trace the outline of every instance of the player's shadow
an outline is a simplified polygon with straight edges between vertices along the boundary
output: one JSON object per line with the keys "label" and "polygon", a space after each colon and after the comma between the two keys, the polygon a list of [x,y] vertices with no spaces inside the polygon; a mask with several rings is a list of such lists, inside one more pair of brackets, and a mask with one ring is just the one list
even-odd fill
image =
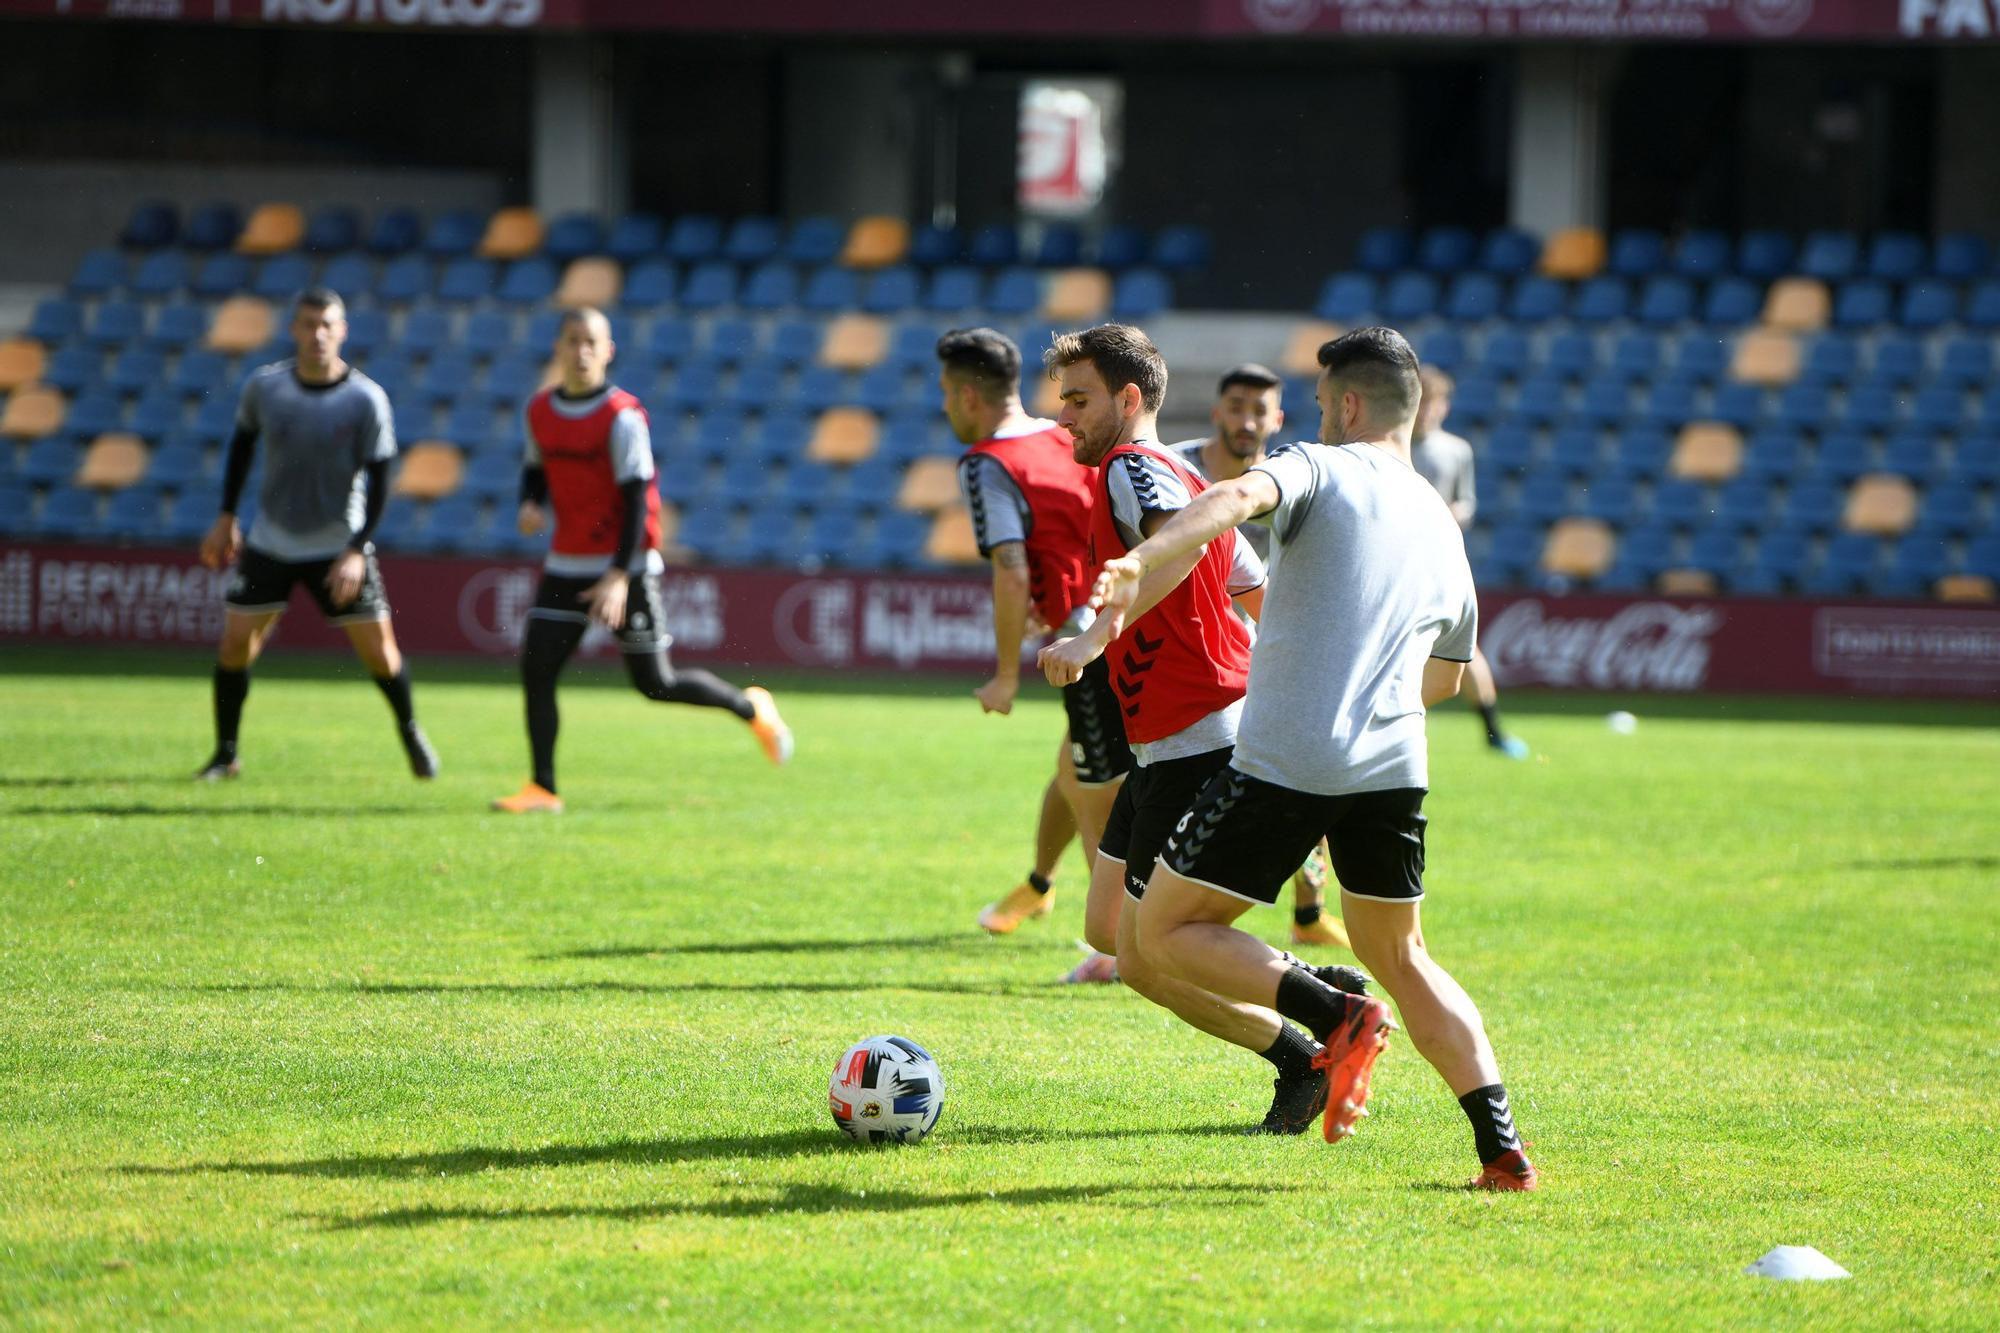
{"label": "player's shadow", "polygon": [[370,816],[438,813],[434,807],[414,805],[341,806],[337,811],[323,803],[277,804],[272,803],[222,806],[189,806],[136,802],[123,804],[90,804],[29,806],[14,807],[6,813],[15,815],[82,815],[119,818],[171,817],[180,818],[224,818],[279,815]]}
{"label": "player's shadow", "polygon": [[1847,863],[1845,868],[1853,870],[1922,871],[1937,871],[1963,869],[1987,870],[2000,869],[2000,855],[1973,855],[1967,855],[1890,859],[1863,860]]}
{"label": "player's shadow", "polygon": [[533,956],[535,961],[597,960],[689,955],[723,956],[841,952],[857,949],[899,949],[990,948],[994,937],[964,931],[921,936],[832,939],[786,939],[619,946],[577,949]]}
{"label": "player's shadow", "polygon": [[1099,1185],[1052,1186],[928,1193],[897,1189],[860,1191],[846,1186],[791,1184],[774,1196],[748,1196],[695,1204],[656,1203],[615,1206],[580,1205],[514,1209],[415,1207],[357,1216],[319,1215],[315,1219],[328,1229],[405,1228],[454,1221],[483,1222],[586,1219],[637,1221],[676,1217],[742,1218],[775,1215],[845,1213],[895,1213],[940,1208],[989,1207],[1034,1207],[1064,1203],[1117,1202],[1127,1194],[1199,1192],[1242,1195],[1244,1205],[1264,1203],[1270,1187],[1229,1184],[1155,1186]]}
{"label": "player's shadow", "polygon": [[[768,1160],[853,1153],[861,1150],[829,1128],[764,1134],[715,1135],[686,1139],[620,1140],[595,1144],[555,1144],[532,1148],[473,1147],[441,1152],[401,1154],[360,1154],[289,1160],[199,1162],[183,1165],[127,1165],[116,1168],[121,1174],[151,1176],[234,1174],[343,1179],[416,1179],[477,1174],[490,1171],[607,1164],[651,1165],[748,1158]],[[1160,1126],[1139,1128],[1049,1129],[954,1124],[949,1135],[952,1146],[1001,1146],[1099,1139],[1201,1137],[1241,1134],[1241,1125]]]}
{"label": "player's shadow", "polygon": [[83,788],[148,785],[189,786],[189,777],[150,774],[141,776],[79,776],[75,775],[47,776],[0,776],[0,789]]}
{"label": "player's shadow", "polygon": [[989,998],[1046,998],[1075,993],[1077,989],[1056,981],[1011,985],[912,980],[823,982],[788,980],[753,982],[687,981],[683,982],[638,982],[599,980],[530,983],[496,982],[437,983],[419,982],[368,982],[313,984],[278,982],[214,983],[188,988],[210,994],[283,992],[395,996],[404,995],[559,995],[579,993],[670,995],[695,993],[841,995],[875,992],[904,992]]}

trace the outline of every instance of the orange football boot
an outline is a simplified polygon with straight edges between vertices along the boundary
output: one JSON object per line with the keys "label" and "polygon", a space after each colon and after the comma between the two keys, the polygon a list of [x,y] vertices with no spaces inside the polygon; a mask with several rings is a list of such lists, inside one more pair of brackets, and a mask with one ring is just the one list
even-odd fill
{"label": "orange football boot", "polygon": [[1328,1088],[1323,1130],[1326,1141],[1336,1143],[1353,1134],[1360,1118],[1365,1117],[1373,1065],[1395,1028],[1387,1005],[1383,1001],[1347,994],[1347,1017],[1329,1036],[1321,1052],[1313,1058],[1313,1067],[1326,1071]]}
{"label": "orange football boot", "polygon": [[1031,883],[1023,882],[1000,900],[982,909],[978,916],[978,923],[981,928],[995,935],[1011,934],[1026,920],[1047,917],[1053,910],[1053,890],[1041,893]]}
{"label": "orange football boot", "polygon": [[562,800],[555,794],[531,780],[524,784],[521,790],[512,796],[497,798],[491,802],[493,810],[514,814],[537,813],[562,813],[564,806]]}
{"label": "orange football boot", "polygon": [[744,689],[744,694],[753,706],[753,716],[749,724],[755,736],[771,763],[781,766],[787,763],[793,755],[794,743],[792,732],[780,717],[774,700],[769,691],[758,685]]}
{"label": "orange football boot", "polygon": [[1467,1182],[1467,1189],[1501,1192],[1525,1192],[1538,1190],[1539,1184],[1539,1172],[1518,1148],[1485,1165],[1480,1174]]}

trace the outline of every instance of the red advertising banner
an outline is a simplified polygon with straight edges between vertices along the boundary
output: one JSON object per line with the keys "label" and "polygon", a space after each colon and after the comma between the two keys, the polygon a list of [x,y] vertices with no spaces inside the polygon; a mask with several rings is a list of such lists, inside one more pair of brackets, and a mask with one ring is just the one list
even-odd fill
{"label": "red advertising banner", "polygon": [[[2000,607],[1494,594],[1482,598],[1482,644],[1501,684],[1603,691],[1888,694],[2000,699]],[[783,571],[674,569],[663,580],[677,661],[818,669],[981,673],[990,664],[990,590],[978,576],[852,573],[811,576]],[[202,569],[188,551],[0,544],[0,642],[211,646],[220,635],[227,578]],[[412,654],[512,656],[540,575],[533,566],[467,559],[388,558],[382,564],[400,643]],[[343,651],[344,641],[299,592],[280,629],[279,646]],[[615,645],[594,630],[585,650],[609,655]]]}

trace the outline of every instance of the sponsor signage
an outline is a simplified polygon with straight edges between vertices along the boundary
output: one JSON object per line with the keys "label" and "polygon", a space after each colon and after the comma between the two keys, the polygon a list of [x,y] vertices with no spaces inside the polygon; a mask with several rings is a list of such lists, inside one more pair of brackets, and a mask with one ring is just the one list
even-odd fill
{"label": "sponsor signage", "polygon": [[[1482,598],[1481,643],[1502,685],[1607,691],[1898,694],[2000,698],[2000,607],[1492,594]],[[671,569],[662,583],[676,661],[810,669],[983,673],[990,667],[990,587],[977,575],[847,573],[815,576],[768,570]],[[188,551],[0,543],[0,642],[97,643],[210,648],[220,636],[227,575],[206,572]],[[386,557],[381,562],[400,642],[412,655],[515,655],[540,574],[534,566],[473,560]],[[301,590],[278,628],[281,647],[346,652],[345,638],[324,622]],[[594,628],[583,651],[612,657],[616,644]]]}

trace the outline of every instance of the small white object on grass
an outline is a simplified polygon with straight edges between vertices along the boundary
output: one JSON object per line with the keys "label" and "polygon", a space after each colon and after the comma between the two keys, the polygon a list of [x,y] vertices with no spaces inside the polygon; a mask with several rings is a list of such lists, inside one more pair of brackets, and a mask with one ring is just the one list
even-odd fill
{"label": "small white object on grass", "polygon": [[1828,1280],[1848,1278],[1852,1275],[1813,1246],[1780,1246],[1774,1248],[1744,1270],[1746,1274],[1782,1280]]}
{"label": "small white object on grass", "polygon": [[1632,734],[1636,730],[1637,718],[1629,711],[1618,710],[1607,714],[1606,725],[1613,732],[1622,735]]}

